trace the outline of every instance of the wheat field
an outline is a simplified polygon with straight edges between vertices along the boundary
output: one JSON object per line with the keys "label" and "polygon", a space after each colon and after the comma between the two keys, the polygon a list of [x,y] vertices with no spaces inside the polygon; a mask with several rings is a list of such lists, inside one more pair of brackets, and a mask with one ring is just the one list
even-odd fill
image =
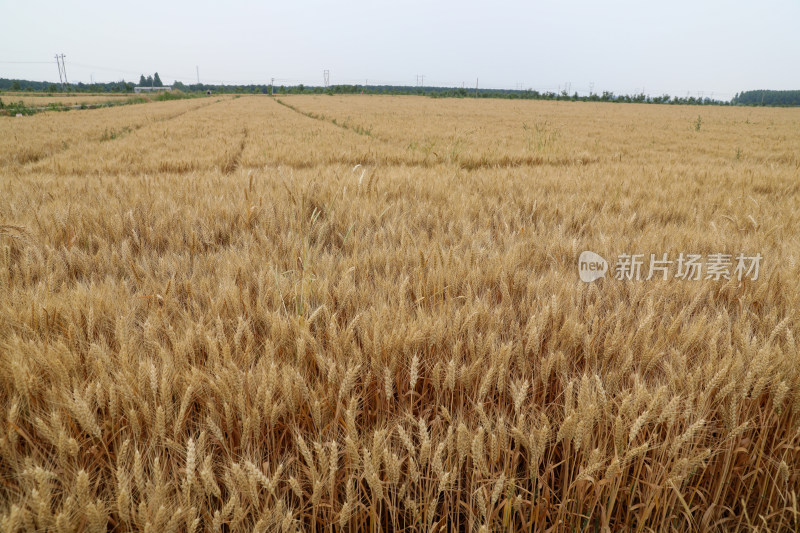
{"label": "wheat field", "polygon": [[[0,119],[0,529],[7,531],[573,531],[799,530],[800,516],[800,110],[328,95],[217,97]],[[619,254],[761,254],[759,278],[615,280],[612,272],[591,284],[579,280],[578,257],[586,249],[613,261]]]}

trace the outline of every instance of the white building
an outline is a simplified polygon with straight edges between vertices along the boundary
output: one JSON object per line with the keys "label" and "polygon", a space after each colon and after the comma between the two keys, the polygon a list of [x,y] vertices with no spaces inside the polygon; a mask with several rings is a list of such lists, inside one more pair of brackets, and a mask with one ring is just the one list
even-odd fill
{"label": "white building", "polygon": [[172,90],[172,86],[154,87],[141,86],[137,86],[133,88],[135,93],[150,92],[157,92],[168,91]]}

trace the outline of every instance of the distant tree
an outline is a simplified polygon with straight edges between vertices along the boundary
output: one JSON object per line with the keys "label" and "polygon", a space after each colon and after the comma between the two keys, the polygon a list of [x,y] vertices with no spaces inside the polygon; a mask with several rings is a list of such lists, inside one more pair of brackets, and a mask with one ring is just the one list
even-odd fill
{"label": "distant tree", "polygon": [[148,76],[145,81],[146,82],[145,85],[150,87],[154,86],[154,80],[152,76]]}
{"label": "distant tree", "polygon": [[735,105],[760,105],[769,106],[773,105],[788,106],[796,106],[800,105],[800,91],[796,90],[779,91],[775,90],[756,90],[754,91],[744,91],[737,94],[731,102]]}
{"label": "distant tree", "polygon": [[140,75],[139,86],[143,86],[147,85],[147,82],[145,77],[142,73],[142,75]]}
{"label": "distant tree", "polygon": [[10,88],[13,91],[19,91],[21,90],[21,86],[19,82],[17,81],[13,81]]}
{"label": "distant tree", "polygon": [[160,78],[158,73],[156,72],[154,75],[153,82],[153,86],[158,87],[162,87],[164,86]]}
{"label": "distant tree", "polygon": [[48,85],[48,92],[57,92],[58,89],[56,85],[52,83]]}

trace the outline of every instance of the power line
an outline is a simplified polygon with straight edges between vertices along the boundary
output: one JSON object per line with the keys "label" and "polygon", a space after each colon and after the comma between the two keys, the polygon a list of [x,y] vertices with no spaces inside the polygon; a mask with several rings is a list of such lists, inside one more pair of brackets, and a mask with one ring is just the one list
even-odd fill
{"label": "power line", "polygon": [[[134,76],[141,75],[143,71],[138,71],[119,69],[86,64],[78,63],[73,63],[70,64],[74,67],[78,67],[125,74]],[[169,73],[163,73],[163,77],[172,78],[176,80],[194,81],[195,78],[191,76],[176,76]],[[199,81],[199,67],[196,67],[196,76]],[[220,81],[218,80],[209,80],[212,81]]]}

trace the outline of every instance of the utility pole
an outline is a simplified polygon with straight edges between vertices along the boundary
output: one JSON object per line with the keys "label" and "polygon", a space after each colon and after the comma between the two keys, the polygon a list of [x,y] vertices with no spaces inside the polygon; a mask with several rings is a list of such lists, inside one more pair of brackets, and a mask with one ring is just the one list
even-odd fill
{"label": "utility pole", "polygon": [[60,83],[62,92],[66,91],[65,90],[65,89],[62,70],[60,60],[60,56],[56,53],[55,58],[57,62],[57,66],[58,70]]}
{"label": "utility pole", "polygon": [[197,80],[198,87],[200,85],[199,70],[199,66],[196,66]]}
{"label": "utility pole", "polygon": [[64,79],[67,90],[69,90],[69,86],[65,65],[65,56],[62,52],[61,57],[62,69],[64,73]]}
{"label": "utility pole", "polygon": [[329,85],[330,77],[330,71],[326,69],[323,73],[324,81],[324,86],[326,89]]}
{"label": "utility pole", "polygon": [[475,95],[476,99],[478,96],[478,86],[479,78],[476,78],[476,82]]}
{"label": "utility pole", "polygon": [[62,87],[62,91],[66,91],[69,86],[66,73],[64,60],[65,56],[63,53],[60,55],[56,54],[55,56],[57,63],[59,74],[60,83]]}
{"label": "utility pole", "polygon": [[270,96],[274,96],[274,84],[275,78],[273,77],[271,78],[270,91]]}

